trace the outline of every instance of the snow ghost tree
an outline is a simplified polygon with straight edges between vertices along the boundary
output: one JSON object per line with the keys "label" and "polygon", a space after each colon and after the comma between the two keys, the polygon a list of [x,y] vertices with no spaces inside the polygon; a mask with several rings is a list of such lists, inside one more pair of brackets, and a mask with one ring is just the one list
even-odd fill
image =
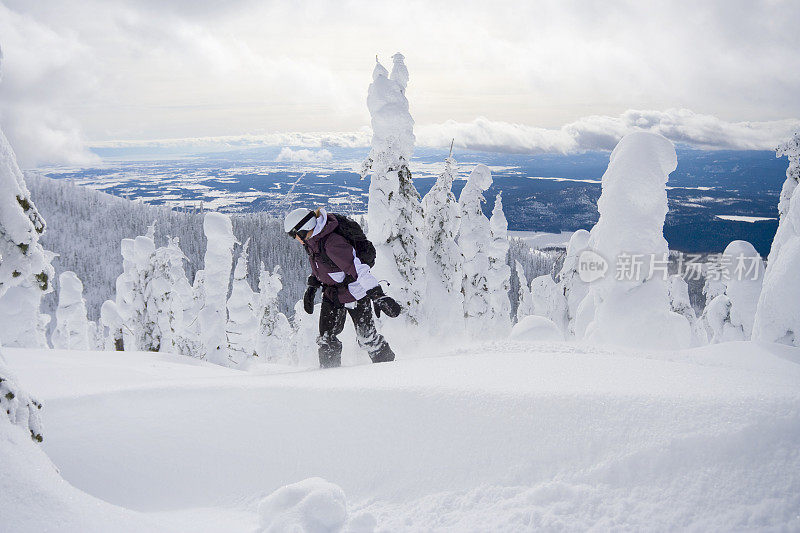
{"label": "snow ghost tree", "polygon": [[118,350],[120,351],[124,349],[123,338],[123,333],[124,321],[121,315],[118,307],[115,301],[107,300],[101,305],[100,316],[98,323],[98,335],[102,340],[102,345],[97,346],[104,350]]}
{"label": "snow ghost tree", "polygon": [[242,363],[256,354],[255,344],[258,322],[255,304],[255,295],[247,279],[247,267],[249,239],[243,245],[234,270],[231,294],[227,302],[228,318],[228,340],[229,354],[232,360],[238,364]]}
{"label": "snow ghost tree", "polygon": [[404,93],[408,80],[408,73],[401,54],[396,54],[391,76],[380,63],[376,63],[367,99],[373,132],[370,154],[362,169],[362,176],[371,172],[368,209],[368,236],[376,247],[377,261],[373,270],[377,278],[389,281],[393,289],[393,295],[405,309],[407,317],[412,324],[418,324],[422,314],[422,291],[424,287],[425,252],[423,218],[419,195],[413,183],[409,165],[414,148],[413,120],[409,112],[409,105]]}
{"label": "snow ghost tree", "polygon": [[477,338],[490,335],[491,325],[488,320],[492,315],[489,279],[489,248],[493,241],[490,223],[484,214],[481,205],[485,200],[483,194],[492,184],[491,172],[485,165],[479,164],[472,172],[459,197],[459,204],[461,215],[458,237],[458,243],[463,256],[462,292],[464,297],[463,312],[469,334]]}
{"label": "snow ghost tree", "polygon": [[[587,248],[590,235],[588,231],[580,229],[571,236],[567,248],[564,262],[557,278],[558,293],[564,298],[564,302],[558,302],[550,318],[562,328],[568,339],[577,336],[575,319],[578,313],[578,308],[589,290],[589,284],[580,279],[578,268],[580,253]],[[583,336],[583,331],[579,331],[579,336]]]}
{"label": "snow ghost tree", "polygon": [[[781,213],[779,225],[768,257],[766,271],[754,321],[752,338],[756,340],[783,343],[800,347],[800,277],[797,272],[800,267],[800,195],[797,180],[799,150],[798,145],[800,134],[795,134],[784,151],[789,156],[790,162],[787,178],[781,194],[781,204],[786,208]],[[784,200],[784,193],[791,190],[791,195],[787,206]]]}
{"label": "snow ghost tree", "polygon": [[[256,298],[256,316],[258,320],[256,339],[256,353],[263,361],[273,363],[297,363],[292,359],[289,347],[292,339],[292,328],[286,316],[278,310],[278,295],[282,288],[280,267],[276,265],[271,275],[262,263],[260,267],[259,284],[259,292]],[[308,353],[315,353],[313,349]],[[305,316],[305,312],[300,313]]]}
{"label": "snow ghost tree", "polygon": [[[602,178],[602,193],[598,202],[599,220],[591,230],[588,246],[612,265],[604,277],[593,282],[578,314],[587,313],[585,338],[596,341],[642,348],[681,348],[689,346],[691,339],[690,326],[686,318],[671,310],[666,273],[648,265],[658,266],[657,261],[666,262],[668,247],[663,235],[663,226],[668,207],[665,186],[669,175],[678,165],[673,143],[661,135],[647,132],[634,132],[623,137],[611,154],[609,166]],[[646,264],[640,271],[636,268],[637,260]]]}
{"label": "snow ghost tree", "polygon": [[116,289],[115,296],[115,307],[121,321],[121,328],[122,340],[116,339],[115,343],[117,346],[122,345],[124,349],[129,351],[137,350],[136,323],[137,314],[135,310],[139,304],[137,300],[138,291],[136,289],[138,282],[138,277],[134,255],[134,239],[126,238],[121,241],[121,253],[123,260],[123,272],[117,278],[115,284]]}
{"label": "snow ghost tree", "polygon": [[45,222],[34,205],[13,151],[1,129],[0,132],[0,337],[6,346],[47,347],[45,329],[50,317],[39,312],[42,296],[52,291],[51,284],[54,272],[51,262],[53,255],[42,248],[38,238],[45,230]]}
{"label": "snow ghost tree", "polygon": [[188,340],[184,328],[184,310],[190,297],[188,293],[190,289],[183,265],[187,259],[179,247],[177,238],[169,239],[168,245],[154,249],[145,269],[144,295],[148,336],[146,348],[181,353],[185,353]]}
{"label": "snow ghost tree", "polygon": [[518,303],[516,321],[518,322],[526,316],[535,315],[534,308],[533,297],[524,270],[523,266],[519,261],[515,261],[515,273],[517,277],[519,285],[518,290]]}
{"label": "snow ghost tree", "polygon": [[778,209],[781,221],[788,211],[790,202],[794,192],[800,182],[800,130],[789,139],[778,146],[776,150],[776,157],[787,156],[789,163],[786,173],[786,177],[780,195]]}
{"label": "snow ghost tree", "polygon": [[698,319],[690,301],[687,282],[681,276],[676,274],[669,277],[669,283],[668,290],[670,301],[670,307],[672,311],[684,317],[690,325],[691,331],[691,346],[700,346],[708,343],[708,337],[705,329],[702,324],[702,321]]}
{"label": "snow ghost tree", "polygon": [[70,271],[65,271],[59,275],[59,299],[56,314],[56,327],[51,337],[53,348],[60,349],[86,350],[90,349],[89,326],[85,301],[83,297],[83,285],[77,275]]}
{"label": "snow ghost tree", "polygon": [[491,243],[487,251],[489,262],[489,267],[487,278],[489,292],[490,310],[488,319],[492,324],[492,331],[499,336],[507,336],[510,331],[511,323],[511,306],[509,297],[511,268],[507,263],[507,257],[509,249],[508,232],[508,223],[503,211],[501,192],[498,192],[490,221]]}
{"label": "snow ghost tree", "polygon": [[723,291],[706,304],[702,317],[702,322],[712,343],[741,340],[750,340],[759,296],[761,292],[764,275],[764,264],[759,254],[749,242],[737,240],[728,245],[721,257],[721,268],[716,272],[723,287]]}
{"label": "snow ghost tree", "polygon": [[[1,129],[0,132],[0,301],[5,303],[4,316],[0,316],[0,325],[10,320],[20,320],[12,312],[16,304],[26,304],[25,309],[36,307],[38,315],[38,305],[43,294],[51,291],[50,284],[53,274],[53,269],[50,263],[52,255],[45,252],[37,240],[45,228],[44,222],[33,204],[12,150]],[[35,441],[42,442],[42,429],[39,411],[42,406],[19,387],[13,374],[6,365],[2,352],[2,346],[5,340],[0,331],[0,418],[0,438],[6,439],[5,430],[6,419],[12,424],[27,430]],[[33,334],[36,344],[44,346],[46,342],[44,338],[44,322],[35,316],[35,322],[25,326],[34,329],[28,334]],[[32,289],[15,293],[19,287]],[[11,297],[7,298],[9,291],[13,291]],[[0,64],[2,61],[2,51],[0,51]],[[11,329],[12,334],[18,331]]]}
{"label": "snow ghost tree", "polygon": [[422,200],[427,246],[425,307],[428,319],[429,328],[432,334],[438,335],[446,332],[460,334],[459,327],[454,327],[452,319],[463,315],[463,296],[461,292],[462,260],[461,251],[456,241],[460,218],[459,205],[452,191],[452,185],[457,174],[455,158],[449,157],[445,161],[445,167],[434,185]]}
{"label": "snow ghost tree", "polygon": [[228,319],[226,305],[232,265],[235,240],[230,217],[221,213],[211,212],[205,215],[203,224],[207,245],[201,279],[204,293],[204,302],[198,316],[205,359],[211,362],[225,366],[229,366],[235,363],[229,356],[226,328]]}

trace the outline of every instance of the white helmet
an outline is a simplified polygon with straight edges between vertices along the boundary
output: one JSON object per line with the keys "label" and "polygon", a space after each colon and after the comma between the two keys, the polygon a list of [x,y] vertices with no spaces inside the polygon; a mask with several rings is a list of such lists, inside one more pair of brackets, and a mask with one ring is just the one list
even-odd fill
{"label": "white helmet", "polygon": [[294,237],[293,233],[300,231],[308,231],[314,229],[316,222],[316,215],[314,211],[302,208],[298,208],[287,214],[284,220],[284,228],[285,232],[290,234],[290,236]]}

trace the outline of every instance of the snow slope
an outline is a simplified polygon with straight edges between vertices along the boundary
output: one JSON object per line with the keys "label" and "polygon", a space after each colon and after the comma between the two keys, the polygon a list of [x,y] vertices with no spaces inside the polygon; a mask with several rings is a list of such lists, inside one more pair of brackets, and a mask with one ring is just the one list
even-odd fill
{"label": "snow slope", "polygon": [[258,522],[258,502],[280,487],[318,476],[343,488],[350,514],[373,515],[378,530],[582,530],[589,529],[708,530],[800,528],[800,349],[748,342],[726,343],[678,352],[639,353],[562,343],[534,344],[504,342],[427,355],[442,356],[328,370],[255,375],[166,354],[5,349],[6,358],[22,385],[44,401],[45,451],[72,485],[118,506],[148,513],[141,520],[156,520],[163,529],[252,530]]}

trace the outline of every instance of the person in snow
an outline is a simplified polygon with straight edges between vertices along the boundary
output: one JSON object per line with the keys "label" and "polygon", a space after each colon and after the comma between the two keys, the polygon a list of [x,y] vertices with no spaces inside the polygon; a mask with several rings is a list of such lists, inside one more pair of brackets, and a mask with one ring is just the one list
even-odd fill
{"label": "person in snow", "polygon": [[401,308],[397,302],[385,294],[367,264],[361,261],[352,242],[339,230],[340,222],[335,214],[328,214],[322,207],[313,212],[299,207],[285,216],[284,227],[289,236],[303,244],[309,258],[312,273],[308,279],[308,286],[303,298],[304,311],[313,315],[315,292],[323,286],[319,328],[319,335],[317,339],[319,360],[322,368],[337,367],[341,365],[342,342],[336,336],[343,331],[347,311],[353,321],[359,346],[367,351],[373,363],[393,361],[396,356],[382,335],[378,334],[372,315],[372,305],[377,316],[382,312],[391,317],[399,316]]}

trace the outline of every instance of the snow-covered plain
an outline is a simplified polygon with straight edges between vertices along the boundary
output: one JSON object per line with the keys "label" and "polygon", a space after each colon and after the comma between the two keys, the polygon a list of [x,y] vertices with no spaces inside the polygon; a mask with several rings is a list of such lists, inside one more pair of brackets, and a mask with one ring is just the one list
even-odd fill
{"label": "snow-covered plain", "polygon": [[[563,343],[500,342],[442,352],[432,347],[397,362],[318,371],[266,365],[257,373],[229,369],[170,354],[4,349],[6,359],[22,386],[43,401],[44,450],[72,486],[119,507],[102,504],[75,491],[70,497],[86,516],[82,528],[101,530],[116,522],[135,530],[224,531],[283,530],[298,523],[320,530],[378,531],[638,530],[798,530],[800,518],[800,349],[752,342],[725,343],[688,350],[644,353]],[[48,504],[33,498],[18,501],[14,517]],[[276,489],[303,481],[265,500]],[[339,486],[346,498],[347,518],[343,512]]]}

